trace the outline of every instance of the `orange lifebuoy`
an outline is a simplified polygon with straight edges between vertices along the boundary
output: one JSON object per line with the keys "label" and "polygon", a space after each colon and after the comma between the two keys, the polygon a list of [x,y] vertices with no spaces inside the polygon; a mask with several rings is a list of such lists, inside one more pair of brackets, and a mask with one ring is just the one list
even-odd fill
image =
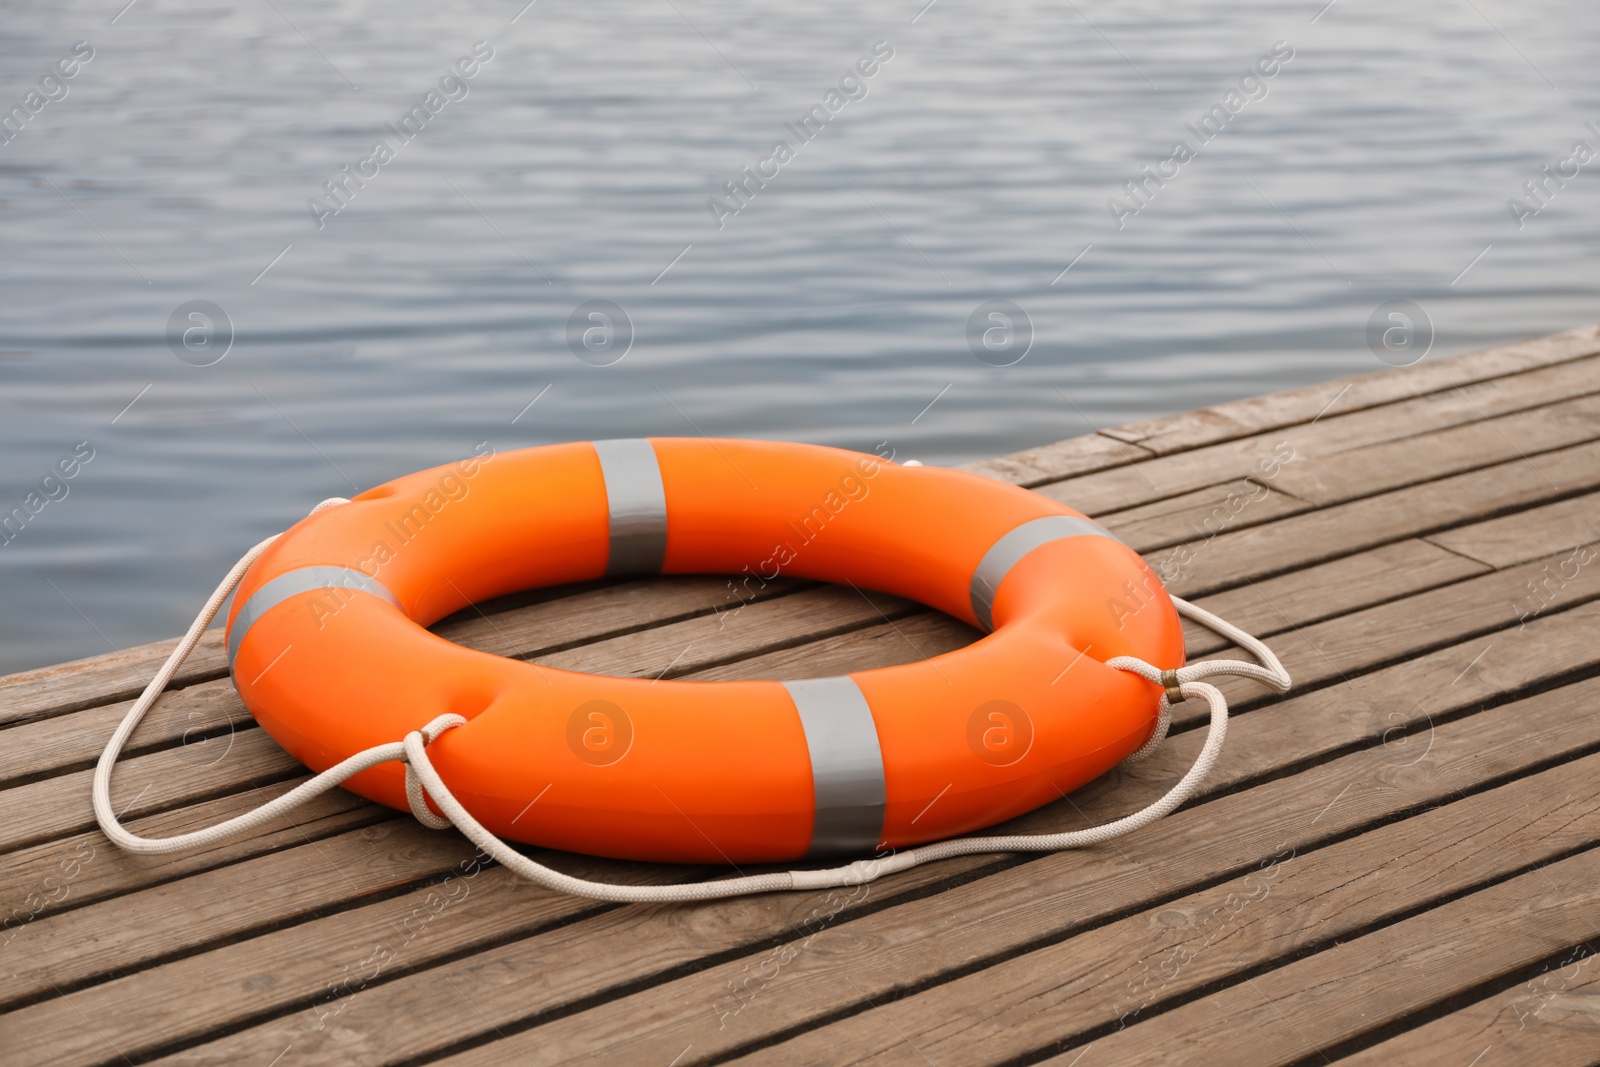
{"label": "orange lifebuoy", "polygon": [[[1157,578],[1136,553],[1079,513],[1033,492],[952,469],[907,466],[836,448],[759,441],[656,438],[564,444],[482,456],[400,478],[304,519],[274,542],[245,574],[229,618],[227,649],[238,692],[262,726],[298,760],[319,771],[451,712],[469,720],[431,743],[427,753],[458,801],[494,834],[529,843],[620,858],[718,863],[865,854],[969,832],[1039,807],[1103,773],[1146,743],[1156,726],[1162,686],[1104,663],[1122,655],[1171,669],[1184,663],[1181,621]],[[782,575],[845,583],[909,597],[990,632],[972,645],[922,662],[804,681],[660,681],[584,675],[466,649],[424,628],[471,603],[531,587],[642,573],[727,573],[763,583]],[[392,807],[407,808],[403,767],[390,762],[359,773],[347,787]]]}

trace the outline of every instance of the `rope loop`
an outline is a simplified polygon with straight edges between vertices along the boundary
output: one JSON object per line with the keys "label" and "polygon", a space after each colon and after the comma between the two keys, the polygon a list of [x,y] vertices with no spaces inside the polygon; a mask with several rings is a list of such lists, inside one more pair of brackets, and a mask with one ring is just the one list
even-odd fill
{"label": "rope loop", "polygon": [[[798,870],[667,885],[622,885],[575,878],[532,860],[487,830],[454,796],[428,757],[427,748],[444,733],[468,722],[458,714],[442,714],[400,740],[361,750],[265,805],[214,826],[166,838],[146,838],[126,830],[110,803],[111,771],[134,730],[162,694],[252,564],[276,539],[276,534],[253,546],[223,578],[177,646],[118,725],[96,764],[91,791],[96,820],[107,837],[120,848],[137,854],[168,854],[203,847],[262,827],[367,769],[392,761],[404,764],[406,797],[412,814],[427,828],[456,828],[485,853],[517,875],[553,890],[595,899],[628,903],[687,902],[766,892],[854,886],[931,861],[978,853],[1060,850],[1093,845],[1139,829],[1174,811],[1196,792],[1218,757],[1226,734],[1229,708],[1222,692],[1204,679],[1227,674],[1250,678],[1281,694],[1290,687],[1290,676],[1266,644],[1207,611],[1175,596],[1170,597],[1178,613],[1217,632],[1254,656],[1258,663],[1225,659],[1205,660],[1174,669],[1162,669],[1134,657],[1115,657],[1106,665],[1132,673],[1163,688],[1152,736],[1127,761],[1144,760],[1158,748],[1170,730],[1172,705],[1188,697],[1206,700],[1212,714],[1205,742],[1191,769],[1159,799],[1125,817],[1087,829],[1060,833],[956,838],[820,870]],[[343,497],[320,502],[310,514],[349,502]]]}
{"label": "rope loop", "polygon": [[404,740],[405,786],[408,803],[411,812],[421,824],[432,829],[448,829],[453,825],[449,819],[434,814],[428,805],[428,798],[414,764],[420,759],[424,759],[423,749],[447,730],[465,724],[468,720],[457,714],[445,714],[436,718],[419,730],[407,734]]}

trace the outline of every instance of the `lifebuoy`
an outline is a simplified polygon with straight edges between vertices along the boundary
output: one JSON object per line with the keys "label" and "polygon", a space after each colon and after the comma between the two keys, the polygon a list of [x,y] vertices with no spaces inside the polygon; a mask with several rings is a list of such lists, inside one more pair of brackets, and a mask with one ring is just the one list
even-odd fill
{"label": "lifebuoy", "polygon": [[[495,835],[554,848],[632,859],[725,863],[868,854],[969,832],[1037,808],[1107,771],[1151,739],[1162,703],[1162,685],[1104,662],[1127,655],[1169,671],[1184,664],[1181,622],[1159,580],[1136,553],[1083,515],[1038,494],[962,471],[898,465],[875,456],[819,446],[740,440],[658,438],[563,444],[482,456],[400,478],[302,520],[269,546],[243,576],[228,622],[227,649],[235,685],[262,727],[302,763],[320,771],[450,713],[469,720],[428,744],[432,766],[464,808]],[[500,657],[452,644],[424,627],[466,605],[519,590],[618,574],[730,573],[745,587],[787,576],[850,584],[912,598],[989,632],[970,646],[924,661],[835,677],[788,681],[693,682],[591,676]],[[347,787],[391,807],[408,808],[403,767],[390,762],[357,773]]]}

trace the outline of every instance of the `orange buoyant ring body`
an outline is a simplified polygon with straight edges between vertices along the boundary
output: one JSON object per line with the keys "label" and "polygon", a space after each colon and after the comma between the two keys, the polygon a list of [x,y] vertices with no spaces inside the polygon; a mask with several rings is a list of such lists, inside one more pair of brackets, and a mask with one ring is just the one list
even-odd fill
{"label": "orange buoyant ring body", "polygon": [[[430,758],[459,801],[496,835],[589,854],[657,861],[735,863],[868,854],[978,830],[1051,801],[1109,770],[1152,736],[1162,689],[1104,662],[1128,654],[1165,669],[1183,665],[1182,624],[1158,579],[1135,552],[1077,512],[1027,490],[952,469],[900,466],[874,456],[825,447],[760,441],[657,438],[563,444],[487,455],[403,477],[304,519],[272,544],[243,578],[229,618],[228,651],[236,687],[261,726],[297,759],[318,772],[369,746],[395,741],[445,712],[470,720],[429,745]],[[736,573],[752,589],[781,575],[854,585],[914,599],[989,632],[972,645],[922,662],[803,681],[656,681],[574,673],[467,649],[424,628],[469,604],[517,591],[617,574]],[[351,778],[348,789],[405,810],[404,768],[390,762]]]}

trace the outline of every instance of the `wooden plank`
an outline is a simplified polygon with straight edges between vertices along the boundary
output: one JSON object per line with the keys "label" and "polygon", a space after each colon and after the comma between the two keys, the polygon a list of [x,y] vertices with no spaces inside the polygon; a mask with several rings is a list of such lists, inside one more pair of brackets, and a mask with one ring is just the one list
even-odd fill
{"label": "wooden plank", "polygon": [[[1098,1055],[1129,1067],[1173,1062],[1288,1064],[1468,990],[1479,983],[1530,965],[1600,935],[1600,849],[1593,849],[1501,883],[1280,968],[1258,981],[1249,980],[1097,1041]],[[1070,1054],[1045,1062],[1070,1063]]]}
{"label": "wooden plank", "polygon": [[1350,1067],[1385,1067],[1402,1062],[1410,1067],[1455,1067],[1476,1062],[1487,1067],[1536,1062],[1542,1067],[1593,1067],[1600,1044],[1600,965],[1592,948],[1582,944],[1559,954],[1559,958],[1539,975],[1342,1059]]}
{"label": "wooden plank", "polygon": [[[18,724],[0,733],[0,786],[9,787],[57,774],[93,768],[107,741],[133,702],[123,701]],[[128,758],[176,745],[182,745],[187,759],[198,766],[216,763],[230,746],[236,731],[254,728],[254,722],[228,678],[198,683],[165,695],[145,718],[125,753]],[[0,791],[0,806],[6,794]]]}
{"label": "wooden plank", "polygon": [[1328,458],[1348,450],[1402,438],[1419,440],[1429,433],[1568,400],[1577,395],[1594,393],[1600,373],[1600,360],[1592,358],[1464,388],[1431,394],[1390,407],[1363,410],[1129,464],[1032,487],[1092,515],[1100,515],[1247,475],[1261,479],[1283,465],[1291,466],[1305,456]]}
{"label": "wooden plank", "polygon": [[[357,905],[366,897],[413,887],[422,898],[450,873],[463,877],[476,849],[459,834],[435,834],[411,819],[394,819],[321,839],[313,846],[260,856],[125,895],[107,904],[40,918],[7,933],[9,967],[0,972],[0,1012],[51,997],[97,975],[121,972],[192,951],[195,934],[203,929],[206,942],[216,944],[301,920],[301,916]],[[102,840],[87,856],[92,864],[99,850],[111,847]]]}
{"label": "wooden plank", "polygon": [[[130,700],[142,690],[179,642],[175,638],[56,665],[22,672],[0,678],[0,726],[29,721],[117,700]],[[205,633],[174,682],[177,687],[226,675],[227,667],[221,629],[214,629]]]}
{"label": "wooden plank", "polygon": [[[1360,675],[1382,665],[1397,662],[1442,645],[1478,639],[1480,649],[1491,649],[1501,638],[1497,632],[1521,624],[1535,614],[1518,602],[1530,577],[1542,573],[1550,560],[1537,560],[1520,566],[1492,572],[1308,626],[1289,629],[1273,636],[1273,648],[1301,690]],[[1600,568],[1552,590],[1540,613],[1550,615],[1600,598]],[[1238,714],[1272,700],[1256,683],[1229,677],[1218,684]],[[1175,730],[1206,721],[1209,713],[1198,700],[1175,706],[1172,719]]]}
{"label": "wooden plank", "polygon": [[[9,1014],[21,1034],[41,1025],[39,1045],[51,1064],[92,1063],[105,1056],[105,1038],[127,1053],[143,1055],[188,1035],[204,1035],[253,1017],[274,1016],[273,1026],[298,1052],[335,1038],[371,1001],[375,983],[417,972],[422,967],[515,940],[548,934],[618,910],[636,914],[642,933],[620,953],[647,967],[655,956],[654,926],[682,924],[691,940],[702,921],[737,924],[742,911],[775,911],[771,922],[780,930],[805,921],[807,914],[793,896],[752,898],[701,908],[620,908],[534,889],[499,867],[464,870],[444,892],[432,886],[331,915],[311,917],[306,923],[157,965],[70,993],[69,998],[51,997]],[[671,880],[685,875],[681,870],[567,857],[557,865],[570,872],[626,882]],[[59,1011],[104,1003],[106,1012],[95,1011],[96,1032],[58,1030]],[[936,881],[937,872],[910,872],[908,886]],[[0,1038],[10,1037],[9,1022],[0,1021]],[[22,1056],[25,1046],[7,1044],[8,1050]]]}
{"label": "wooden plank", "polygon": [[[468,866],[447,881],[413,893],[387,898],[336,916],[316,918],[288,932],[269,933],[246,942],[226,945],[204,957],[175,960],[0,1015],[0,1039],[16,1063],[91,1064],[125,1055],[144,1056],[191,1033],[226,1027],[269,1009],[290,1012],[279,1024],[291,1036],[284,1045],[268,1050],[258,1046],[235,1062],[268,1062],[292,1046],[327,1040],[368,1001],[373,983],[413,969],[418,958],[477,948],[491,940],[490,927],[498,925],[504,936],[526,935],[605,910],[591,901],[534,891],[499,868]],[[115,997],[122,1003],[86,1028],[72,1008]],[[197,959],[227,967],[207,975],[205,988],[171,981],[173,973],[195,974]],[[292,959],[315,976],[290,990],[279,985],[278,974]],[[336,922],[351,936],[329,943],[319,940],[317,934]],[[64,1008],[79,1022],[62,1026]]]}
{"label": "wooden plank", "polygon": [[[1565,613],[1533,620],[1526,628],[1503,631],[1490,642],[1476,639],[1437,650],[1368,674],[1296,696],[1231,721],[1227,748],[1207,779],[1206,790],[1236,789],[1293,765],[1293,759],[1324,758],[1349,746],[1380,741],[1407,759],[1428,748],[1439,723],[1466,708],[1506,699],[1504,695],[1558,682],[1600,665],[1600,648],[1592,649],[1594,628],[1600,625],[1600,602],[1592,601]],[[1161,796],[1188,767],[1202,743],[1203,731],[1189,731],[1173,737],[1145,762],[1122,765],[1072,796],[1076,804],[1097,803],[1102,792],[1114,795],[1121,810],[1132,810]]]}
{"label": "wooden plank", "polygon": [[844,633],[921,610],[920,606],[898,597],[835,586],[808,589],[779,599],[757,601],[726,615],[704,615],[586,643],[567,650],[538,657],[538,663],[567,670],[638,677],[674,677],[768,651],[798,645],[810,639]]}
{"label": "wooden plank", "polygon": [[[1436,759],[1413,761],[1409,753],[1381,746],[1179,813],[1112,848],[1044,856],[899,908],[892,907],[893,885],[836,897],[803,894],[801,914],[827,915],[842,941],[829,952],[812,939],[801,959],[784,961],[784,984],[749,1001],[729,992],[773,953],[772,937],[799,941],[794,906],[777,913],[748,900],[704,910],[625,907],[528,940],[492,948],[454,964],[369,989],[342,1017],[338,1034],[309,1034],[294,1017],[269,1022],[171,1057],[176,1064],[225,1063],[251,1049],[278,1049],[293,1041],[296,1058],[315,1063],[350,1057],[369,1062],[418,1055],[552,1011],[566,1002],[644,983],[648,988],[616,1002],[553,1020],[522,1046],[540,1062],[596,1053],[599,1034],[634,1040],[605,1050],[604,1060],[621,1063],[649,1047],[652,1057],[668,1058],[693,1042],[691,1061],[729,1050],[755,1032],[763,1034],[878,995],[877,974],[861,957],[879,951],[889,924],[907,944],[949,948],[952,966],[971,958],[974,950],[1038,938],[1040,915],[1063,915],[1071,925],[1108,917],[1137,902],[1251,867],[1260,856],[1325,840],[1550,758],[1600,743],[1600,721],[1575,727],[1572,715],[1600,695],[1600,682],[1590,682],[1520,702],[1513,713],[1438,727],[1432,743]],[[742,946],[752,955],[658,985],[645,979]],[[121,1018],[128,1013],[83,992],[72,999],[98,1019]],[[473,1011],[441,1003],[436,991],[447,980]],[[796,985],[816,946],[826,973]],[[916,975],[892,968],[881,976],[895,984],[916,982]],[[135,1041],[131,1033],[110,1032],[120,1047]],[[856,988],[841,980],[836,965],[847,969]],[[71,1005],[52,1008],[70,1023]],[[1453,761],[1467,773],[1444,771]]]}
{"label": "wooden plank", "polygon": [[1376,408],[1400,407],[1402,401],[1462,388],[1472,389],[1535,373],[1539,369],[1582,359],[1600,351],[1600,327],[1587,326],[1542,338],[1400,370],[1383,369],[1373,373],[1240,400],[1102,430],[1052,445],[969,464],[964,468],[1029,487],[1128,462],[1101,438],[1139,447],[1146,454],[1169,455]]}
{"label": "wooden plank", "polygon": [[1207,538],[1225,530],[1264,524],[1286,516],[1311,510],[1313,505],[1272,487],[1237,479],[1099,517],[1099,521],[1126,543],[1143,553]]}
{"label": "wooden plank", "polygon": [[[1600,541],[1600,495],[1588,494],[1526,511],[1430,535],[1426,539],[1451,551],[1498,568],[1518,564],[1565,547],[1576,548]],[[1530,528],[1538,532],[1537,541],[1529,536]],[[1588,553],[1578,553],[1578,560],[1583,559]]]}
{"label": "wooden plank", "polygon": [[[1346,765],[1321,787],[1304,774],[1282,779],[1280,769],[1386,736],[1390,744],[1364,750],[1351,757],[1371,760],[1372,772],[1384,786],[1399,765],[1407,776],[1432,776],[1457,751],[1478,776],[1509,774],[1537,759],[1547,743],[1582,745],[1588,734],[1572,730],[1572,710],[1594,700],[1593,683],[1558,691],[1577,704],[1554,704],[1548,731],[1534,728],[1528,715],[1513,713],[1484,724],[1496,729],[1461,728],[1459,747],[1447,737],[1445,717],[1482,704],[1495,693],[1532,686],[1600,661],[1592,636],[1600,606],[1592,605],[1534,623],[1507,636],[1503,668],[1483,673],[1460,670],[1478,650],[1470,648],[1447,649],[1426,657],[1418,669],[1406,664],[1373,677],[1371,691],[1333,686],[1266,712],[1244,717],[1234,726],[1224,758],[1204,792],[1239,788],[1254,779],[1270,778],[1295,795],[1306,824],[1352,780]],[[1109,875],[1099,862],[1121,863],[1145,847],[1153,858],[1181,851],[1179,843],[1191,839],[1215,848],[1239,848],[1247,865],[1263,843],[1245,831],[1252,818],[1261,820],[1259,833],[1278,841],[1289,800],[1240,799],[1249,794],[1237,794],[1182,812],[1109,850],[1044,857],[1050,867],[1024,881],[1096,898]],[[799,894],[689,912],[706,922],[693,922],[669,945],[668,933],[678,928],[655,908],[633,920],[652,931],[648,955],[633,965],[680,966],[722,945],[757,944],[796,925],[827,899],[824,894]],[[1081,813],[1045,810],[1016,822],[1006,829],[1021,832],[1063,828],[1129,809],[1162,793],[1193,757],[1201,738],[1194,732],[1173,739],[1151,760],[1119,773],[1121,788],[1111,781],[1073,795]],[[533,1012],[530,999],[537,986],[552,1004],[580,994],[573,985],[604,956],[606,968],[624,967],[638,952],[636,927],[629,926],[629,947],[606,953],[583,930],[570,949],[584,958],[556,966],[549,941],[528,944],[543,977],[506,970],[505,954],[518,951],[511,947],[471,959],[470,968],[519,993],[516,1007]],[[334,947],[332,969],[373,942],[364,933],[350,944],[332,923],[290,938],[286,948],[270,948],[258,940],[254,952],[283,962],[271,985],[285,996],[323,978],[331,964],[300,959],[309,946]],[[303,1017],[264,1022],[259,1030],[181,1062],[224,1062],[251,1042],[296,1041],[296,1056],[311,1056],[317,1038],[306,1033]],[[1402,794],[1379,788],[1349,791],[1315,825],[1316,833],[1344,831],[1386,810],[1387,801],[1405,802]],[[222,976],[240,965],[233,957],[211,961],[212,954],[173,964],[176,984],[220,996],[234,988]],[[902,879],[917,875],[953,878],[973,865],[965,862],[907,872],[841,910],[844,917],[906,889]],[[116,1015],[127,1019],[149,1010],[152,988],[146,971],[138,1006],[132,1001]],[[361,1010],[372,1026],[394,1016],[379,1002]],[[1123,874],[1138,893],[1149,892],[1145,873]],[[414,979],[419,988],[437,989],[438,977],[429,972]],[[361,999],[365,1005],[388,995],[371,988]],[[1417,744],[1438,758],[1413,762]],[[171,1017],[148,1024],[169,1029],[182,1021]],[[110,1006],[93,1009],[97,1018],[110,1018]],[[132,1034],[118,1031],[118,1044],[133,1042]],[[191,999],[185,1007],[199,1014],[205,1009]],[[1445,783],[1446,795],[1461,784],[1453,779]],[[476,1003],[475,987],[463,987]],[[665,964],[661,954],[676,945]],[[503,911],[491,917],[503,925]],[[343,1029],[356,1025],[352,1014]],[[1538,700],[1558,700],[1545,693]]]}
{"label": "wooden plank", "polygon": [[1600,351],[1600,327],[1588,325],[1546,336],[1401,369],[1383,369],[1367,374],[1231,402],[1100,431],[1111,436],[1164,454],[1312,420],[1325,413],[1338,413],[1389,405],[1403,399],[1526,372],[1538,368],[1582,358]]}
{"label": "wooden plank", "polygon": [[[1013,1062],[1047,1049],[1082,1047],[1105,1031],[1135,1027],[1147,1014],[1208,986],[1267,971],[1309,951],[1364,934],[1377,926],[1586,846],[1600,831],[1600,799],[1589,786],[1600,772],[1600,756],[1592,756],[1468,797],[1452,797],[1442,806],[1314,851],[1287,844],[1238,877],[1071,937],[992,903],[972,933],[953,923],[942,926],[937,944],[916,936],[915,924],[902,924],[889,935],[846,928],[820,934],[780,993],[814,1013],[819,1007],[866,1006],[858,993],[852,1006],[844,979],[872,995],[877,1007],[807,1032],[762,1053],[798,1062],[821,1062],[829,1049],[849,1050],[833,1062],[865,1065],[900,1062],[909,1045],[934,1062]],[[912,986],[919,976],[960,966],[982,951],[994,964],[887,1005],[882,998]],[[815,1000],[830,982],[847,990],[819,1005]],[[997,936],[993,926],[1009,919],[1018,927],[1011,938]],[[994,952],[1025,950],[1029,938],[1044,943],[1020,955],[995,958]],[[1484,809],[1509,813],[1501,824],[1486,823]],[[1252,1023],[1237,1016],[1231,1029],[1248,1034]],[[826,942],[835,937],[853,942],[850,953]]]}
{"label": "wooden plank", "polygon": [[[1271,637],[1289,628],[1316,623],[1485,573],[1487,566],[1419,540],[1406,540],[1345,556],[1199,599],[1198,604],[1258,636]],[[1191,623],[1186,623],[1187,647],[1192,658],[1227,648],[1227,641]]]}
{"label": "wooden plank", "polygon": [[1155,454],[1149,450],[1101,433],[1093,433],[1003,456],[961,465],[960,469],[1020,485],[1031,485],[1147,459]]}
{"label": "wooden plank", "polygon": [[[1460,547],[1465,558],[1476,558],[1475,553],[1484,557],[1487,565],[1502,569],[1529,562],[1540,557],[1555,555],[1592,542],[1596,533],[1590,522],[1600,510],[1600,494],[1591,492],[1547,505],[1512,512],[1426,536],[1423,540],[1441,545],[1452,551]],[[1586,531],[1590,536],[1586,542],[1583,536]]]}
{"label": "wooden plank", "polygon": [[[634,579],[608,584],[588,586],[573,594],[553,597],[522,607],[482,616],[466,610],[434,627],[435,632],[449,640],[500,655],[524,658],[557,653],[598,640],[618,637],[645,629],[711,616],[739,605],[740,600],[729,588],[729,578],[719,576],[683,575]],[[813,588],[815,584],[783,578],[742,594],[744,601],[759,603]]]}
{"label": "wooden plank", "polygon": [[733,661],[697,672],[690,676],[698,680],[727,680],[767,678],[788,679],[824,677],[924,660],[968,645],[983,635],[978,631],[957,620],[936,612],[924,611],[875,626]]}
{"label": "wooden plank", "polygon": [[[305,769],[260,729],[238,730],[224,758],[203,763],[183,748],[165,749],[120,762],[112,786],[112,806],[125,817],[157,812],[232,792],[244,784],[262,786],[300,775]],[[60,775],[0,792],[0,852],[18,849],[96,826],[90,798],[92,770]]]}
{"label": "wooden plank", "polygon": [[[0,924],[6,931],[0,942],[9,940],[22,925],[147,887],[290,847],[312,845],[330,835],[396,818],[395,814],[343,791],[334,791],[313,800],[280,826],[207,847],[166,856],[137,856],[117,850],[96,830],[10,852],[0,870]],[[196,830],[246,812],[298,785],[302,778],[124,823],[134,832],[150,836],[164,836]]]}
{"label": "wooden plank", "polygon": [[1226,531],[1198,547],[1168,586],[1184,597],[1225,589],[1369,547],[1430,533],[1593,490],[1600,486],[1600,441],[1541,455],[1536,465],[1522,459],[1412,487],[1327,507],[1262,526]]}
{"label": "wooden plank", "polygon": [[1539,454],[1600,438],[1600,395],[1588,395],[1561,403],[1345,451],[1326,458],[1311,453],[1281,467],[1272,482],[1274,488],[1318,505],[1353,499],[1381,490],[1396,489],[1522,457],[1535,460]]}

